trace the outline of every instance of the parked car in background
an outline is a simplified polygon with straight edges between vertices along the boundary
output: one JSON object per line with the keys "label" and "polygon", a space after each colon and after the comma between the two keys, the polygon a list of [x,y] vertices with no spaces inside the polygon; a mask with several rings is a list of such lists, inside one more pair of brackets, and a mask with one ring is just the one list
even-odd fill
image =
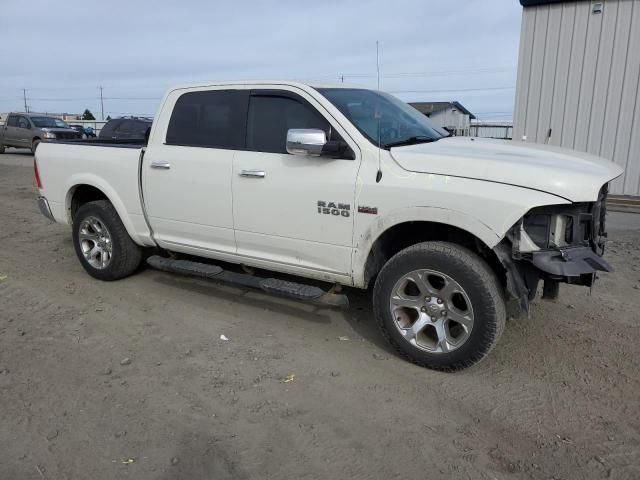
{"label": "parked car in background", "polygon": [[143,117],[122,117],[115,119],[109,120],[102,128],[98,136],[99,139],[110,140],[145,140],[148,136],[152,123],[152,119]]}
{"label": "parked car in background", "polygon": [[77,124],[70,125],[70,127],[84,136],[81,138],[94,138],[97,136],[96,135],[93,128],[89,126],[86,126]]}
{"label": "parked car in background", "polygon": [[5,147],[24,148],[29,148],[33,153],[40,142],[44,140],[61,140],[81,139],[83,135],[73,129],[65,122],[57,118],[35,113],[15,113],[11,112],[8,116],[4,126],[0,130],[0,153],[4,153]]}

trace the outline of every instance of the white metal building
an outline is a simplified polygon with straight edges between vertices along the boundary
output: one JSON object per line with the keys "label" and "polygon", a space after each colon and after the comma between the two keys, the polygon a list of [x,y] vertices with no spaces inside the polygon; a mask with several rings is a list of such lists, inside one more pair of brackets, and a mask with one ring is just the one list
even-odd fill
{"label": "white metal building", "polygon": [[640,0],[606,0],[602,1],[580,0],[520,0],[523,10],[514,119],[513,140],[523,139],[530,142],[547,143],[589,152],[613,160],[625,169],[625,175],[612,183],[611,193],[638,196],[640,190]]}
{"label": "white metal building", "polygon": [[455,135],[468,136],[471,120],[476,118],[473,114],[457,101],[449,102],[415,102],[409,104],[434,121],[437,125],[447,129]]}

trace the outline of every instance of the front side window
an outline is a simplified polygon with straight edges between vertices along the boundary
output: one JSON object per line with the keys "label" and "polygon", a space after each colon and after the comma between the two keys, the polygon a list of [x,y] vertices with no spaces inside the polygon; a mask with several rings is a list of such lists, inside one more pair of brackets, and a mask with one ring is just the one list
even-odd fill
{"label": "front side window", "polygon": [[48,117],[30,117],[34,125],[39,128],[70,128],[67,123],[62,120],[56,118]]}
{"label": "front side window", "polygon": [[331,128],[326,119],[314,108],[300,97],[286,92],[279,93],[275,91],[255,94],[250,97],[247,125],[247,149],[252,151],[272,153],[286,153],[286,138],[288,129],[323,129],[327,134],[327,138],[331,140]]}
{"label": "front side window", "polygon": [[448,135],[446,131],[437,126],[425,116],[412,107],[389,94],[382,92],[364,89],[338,88],[321,88],[317,90],[325,97],[373,144],[382,148],[389,148],[394,146],[435,141]]}
{"label": "front side window", "polygon": [[18,126],[19,128],[28,129],[29,127],[29,123],[27,119],[25,117],[21,116],[19,117],[18,118]]}
{"label": "front side window", "polygon": [[240,90],[212,90],[184,93],[176,102],[169,124],[166,139],[166,144],[227,149],[241,149],[244,145],[245,128],[248,92]]}

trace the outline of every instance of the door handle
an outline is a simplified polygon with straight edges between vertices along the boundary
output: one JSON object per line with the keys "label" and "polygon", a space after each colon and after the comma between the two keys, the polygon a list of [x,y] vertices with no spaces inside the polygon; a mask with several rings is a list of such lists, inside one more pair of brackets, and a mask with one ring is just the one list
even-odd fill
{"label": "door handle", "polygon": [[169,162],[161,161],[153,161],[150,165],[151,168],[158,169],[163,169],[167,170],[170,169],[170,164]]}
{"label": "door handle", "polygon": [[243,177],[260,178],[264,178],[267,174],[263,171],[259,170],[241,170],[241,171],[239,175]]}

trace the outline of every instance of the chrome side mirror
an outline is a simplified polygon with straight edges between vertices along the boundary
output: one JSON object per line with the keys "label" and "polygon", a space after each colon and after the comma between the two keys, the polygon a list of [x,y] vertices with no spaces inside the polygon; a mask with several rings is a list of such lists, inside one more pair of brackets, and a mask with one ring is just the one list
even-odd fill
{"label": "chrome side mirror", "polygon": [[320,129],[289,129],[287,132],[286,147],[288,154],[299,155],[320,156],[327,141],[325,132]]}

